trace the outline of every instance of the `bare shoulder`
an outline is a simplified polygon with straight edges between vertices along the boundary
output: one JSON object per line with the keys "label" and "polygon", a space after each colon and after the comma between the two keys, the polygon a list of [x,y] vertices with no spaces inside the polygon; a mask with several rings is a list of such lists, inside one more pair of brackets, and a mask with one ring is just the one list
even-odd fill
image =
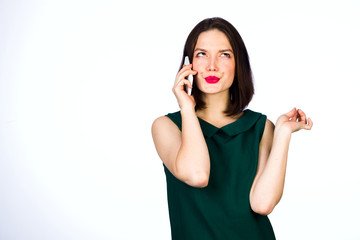
{"label": "bare shoulder", "polygon": [[260,145],[264,146],[264,145],[271,148],[273,139],[275,126],[271,120],[267,119],[266,120],[265,126],[263,134],[260,144]]}
{"label": "bare shoulder", "polygon": [[[156,118],[153,123],[152,126],[152,131],[153,135],[160,132],[165,131],[176,131],[176,129],[178,129],[174,122],[168,117],[164,116],[159,116],[161,117]],[[178,131],[180,132],[179,129]]]}
{"label": "bare shoulder", "polygon": [[156,146],[161,145],[159,146],[166,145],[170,144],[174,139],[178,138],[181,138],[181,133],[179,129],[176,125],[169,117],[165,116],[161,116],[154,120],[151,131],[152,131],[152,136]]}
{"label": "bare shoulder", "polygon": [[271,120],[267,119],[266,120],[264,132],[270,131],[273,132],[275,128],[275,126],[273,122]]}
{"label": "bare shoulder", "polygon": [[159,117],[154,120],[153,124],[157,123],[161,123],[172,122],[169,117],[165,116],[161,116]]}

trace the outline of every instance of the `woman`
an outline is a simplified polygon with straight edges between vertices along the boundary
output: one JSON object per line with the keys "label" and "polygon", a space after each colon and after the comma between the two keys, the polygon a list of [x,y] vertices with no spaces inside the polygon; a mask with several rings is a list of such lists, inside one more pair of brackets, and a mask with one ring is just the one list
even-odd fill
{"label": "woman", "polygon": [[[167,180],[168,202],[172,239],[233,239],[275,239],[272,227],[267,217],[280,200],[283,192],[288,151],[291,134],[301,129],[311,130],[313,124],[303,111],[295,109],[279,117],[275,125],[262,114],[246,109],[254,93],[252,74],[247,51],[240,35],[230,23],[220,18],[210,18],[202,21],[191,31],[185,44],[184,55],[189,57],[192,64],[180,67],[173,89],[181,111],[160,117],[154,121],[152,128],[153,139],[158,153],[164,165]],[[187,78],[190,74],[194,76],[193,87]],[[192,88],[193,95],[189,96],[184,87]]]}

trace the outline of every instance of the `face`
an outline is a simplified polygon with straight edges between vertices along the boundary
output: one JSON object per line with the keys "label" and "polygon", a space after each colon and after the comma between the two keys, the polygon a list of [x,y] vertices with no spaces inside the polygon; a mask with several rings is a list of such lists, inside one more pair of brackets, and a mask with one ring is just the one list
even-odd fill
{"label": "face", "polygon": [[193,61],[193,69],[197,71],[196,79],[196,83],[200,91],[204,93],[211,94],[225,92],[227,93],[233,82],[235,74],[235,60],[233,51],[230,43],[225,34],[215,28],[214,30],[202,32],[199,36],[195,47]]}

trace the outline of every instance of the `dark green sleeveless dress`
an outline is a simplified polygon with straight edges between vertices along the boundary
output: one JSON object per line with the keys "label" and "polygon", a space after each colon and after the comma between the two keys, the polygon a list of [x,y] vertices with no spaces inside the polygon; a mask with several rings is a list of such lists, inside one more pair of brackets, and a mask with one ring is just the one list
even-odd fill
{"label": "dark green sleeveless dress", "polygon": [[[252,211],[249,200],[249,194],[257,170],[259,147],[266,121],[266,116],[246,109],[244,115],[234,122],[223,127],[218,128],[199,118],[200,123],[208,148],[210,156],[210,176],[208,186],[204,188],[198,188],[192,187],[175,178],[164,165],[167,183],[168,204],[172,236],[172,240],[235,240],[242,239],[246,240],[275,239],[274,233],[270,222],[267,216],[260,215]],[[180,112],[166,114],[181,130],[182,123]]]}

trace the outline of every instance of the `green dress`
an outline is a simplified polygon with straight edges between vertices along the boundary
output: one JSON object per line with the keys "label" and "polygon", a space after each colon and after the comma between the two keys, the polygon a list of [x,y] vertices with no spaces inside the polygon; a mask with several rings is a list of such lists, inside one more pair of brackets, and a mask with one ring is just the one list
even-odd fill
{"label": "green dress", "polygon": [[[249,194],[257,170],[259,147],[266,121],[266,116],[250,110],[245,110],[243,116],[234,122],[219,128],[199,118],[200,125],[207,144],[210,156],[210,175],[208,186],[204,188],[198,188],[192,187],[175,178],[169,170],[164,166],[167,183],[168,204],[172,238],[174,240],[210,240],[214,239],[223,240],[231,240],[244,239],[248,240],[275,239],[274,233],[270,222],[267,216],[260,215],[252,211],[249,200]],[[180,112],[166,114],[181,130],[182,123]]]}

